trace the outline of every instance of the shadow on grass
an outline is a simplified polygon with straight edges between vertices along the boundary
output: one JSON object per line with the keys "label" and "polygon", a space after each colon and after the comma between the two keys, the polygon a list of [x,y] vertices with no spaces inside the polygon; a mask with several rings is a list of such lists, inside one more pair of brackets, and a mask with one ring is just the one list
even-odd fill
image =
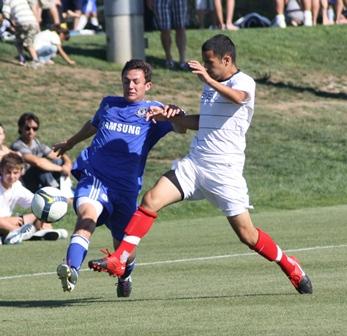
{"label": "shadow on grass", "polygon": [[[330,92],[317,89],[312,87],[296,85],[292,83],[279,82],[275,82],[270,79],[271,76],[266,74],[262,77],[254,79],[259,84],[264,84],[262,85],[272,86],[279,89],[287,89],[298,92],[308,92],[317,96],[327,98],[339,99],[343,99],[343,100],[347,99],[347,94],[343,92]],[[165,60],[157,57],[151,56],[147,56],[146,61],[151,64],[153,68],[157,68],[166,69]],[[183,70],[176,66],[175,68],[169,71],[182,72],[189,72],[188,69]]]}
{"label": "shadow on grass", "polygon": [[11,64],[16,65],[16,66],[21,67],[18,61],[19,60],[14,59],[10,60],[8,59],[4,59],[0,58],[0,62],[3,63]]}
{"label": "shadow on grass", "polygon": [[243,294],[227,295],[205,296],[188,296],[184,297],[166,298],[155,298],[133,299],[122,299],[122,302],[140,302],[163,301],[184,301],[207,300],[230,299],[242,298],[263,297],[286,296],[294,296],[298,294],[296,293],[254,293],[250,294]]}
{"label": "shadow on grass", "polygon": [[[152,56],[146,56],[146,61],[151,64],[153,68],[162,69],[167,69],[169,72],[169,70],[169,69],[166,68],[165,61],[164,59]],[[179,68],[178,64],[176,63],[174,68],[170,70],[171,71],[178,72],[189,72],[189,70],[187,69],[183,69]]]}
{"label": "shadow on grass", "polygon": [[11,301],[6,301],[0,300],[0,307],[4,307],[25,308],[40,308],[44,307],[51,308],[55,308],[71,306],[78,306],[89,305],[90,303],[101,302],[98,298],[91,297],[91,298],[72,299],[66,300],[33,300]]}
{"label": "shadow on grass", "polygon": [[73,306],[81,306],[88,305],[92,303],[130,303],[164,301],[170,302],[179,301],[213,300],[224,299],[249,298],[256,297],[292,296],[299,295],[296,293],[252,293],[250,294],[224,295],[210,296],[186,296],[182,297],[160,298],[129,299],[125,298],[119,299],[115,297],[110,299],[106,300],[102,298],[93,297],[89,298],[73,299],[65,300],[42,300],[4,301],[0,301],[0,307],[29,308],[40,308],[44,307],[51,308],[55,308]]}
{"label": "shadow on grass", "polygon": [[308,92],[317,96],[325,98],[329,98],[346,100],[347,98],[347,94],[343,92],[330,92],[317,89],[311,87],[305,86],[296,85],[292,83],[279,82],[275,82],[271,80],[269,75],[265,75],[265,76],[255,79],[256,83],[283,89],[287,89],[298,92]]}
{"label": "shadow on grass", "polygon": [[71,56],[80,56],[93,58],[105,61],[106,59],[106,50],[104,47],[100,47],[100,45],[94,44],[90,44],[92,45],[88,45],[88,48],[84,48],[72,46],[64,46],[64,51]]}

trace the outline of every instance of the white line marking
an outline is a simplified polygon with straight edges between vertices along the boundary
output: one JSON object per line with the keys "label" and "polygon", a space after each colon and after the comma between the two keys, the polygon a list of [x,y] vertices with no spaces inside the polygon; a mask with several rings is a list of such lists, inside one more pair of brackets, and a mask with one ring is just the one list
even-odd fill
{"label": "white line marking", "polygon": [[[137,266],[149,266],[163,264],[169,264],[185,262],[201,261],[218,259],[229,258],[241,257],[257,255],[253,252],[249,252],[245,253],[232,254],[216,256],[200,257],[183,259],[169,260],[158,261],[143,263],[138,263]],[[347,244],[342,244],[340,245],[336,245],[318,246],[303,248],[291,249],[287,249],[286,252],[297,252],[317,250],[330,249],[343,248],[347,247]],[[0,280],[9,280],[21,278],[42,276],[53,275],[57,272],[43,272],[41,273],[37,273],[17,275],[0,277]],[[91,271],[88,269],[82,269],[79,271]]]}

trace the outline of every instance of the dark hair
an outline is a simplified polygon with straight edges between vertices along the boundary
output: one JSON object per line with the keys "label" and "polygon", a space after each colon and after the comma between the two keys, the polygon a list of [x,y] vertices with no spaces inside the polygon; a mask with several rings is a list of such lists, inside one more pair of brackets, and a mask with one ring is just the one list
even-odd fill
{"label": "dark hair", "polygon": [[66,23],[62,23],[58,24],[54,24],[50,30],[55,31],[58,35],[63,34],[65,40],[69,40],[70,36],[70,33],[67,27]]}
{"label": "dark hair", "polygon": [[146,83],[151,81],[152,73],[152,66],[143,60],[139,59],[132,59],[125,64],[122,70],[122,77],[123,77],[125,73],[131,70],[136,69],[142,70],[144,72],[144,76],[146,81]]}
{"label": "dark hair", "polygon": [[4,167],[13,168],[23,168],[24,166],[24,161],[22,157],[16,153],[15,152],[11,152],[9,153],[4,155],[1,160],[0,163],[0,167],[1,171]]}
{"label": "dark hair", "polygon": [[21,128],[23,128],[28,120],[32,120],[37,123],[38,127],[40,126],[40,122],[39,119],[34,113],[30,112],[25,112],[27,113],[23,113],[19,118],[17,123],[18,127],[18,133],[21,134]]}
{"label": "dark hair", "polygon": [[218,34],[204,42],[201,49],[203,53],[204,52],[211,50],[212,50],[214,54],[220,58],[225,57],[223,56],[227,55],[231,56],[232,60],[233,63],[236,64],[236,48],[234,44],[231,39],[227,36],[223,34]]}

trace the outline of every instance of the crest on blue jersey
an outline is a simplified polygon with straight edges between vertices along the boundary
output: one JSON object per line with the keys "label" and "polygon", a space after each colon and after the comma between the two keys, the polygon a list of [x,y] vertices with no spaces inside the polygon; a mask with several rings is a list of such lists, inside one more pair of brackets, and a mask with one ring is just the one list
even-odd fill
{"label": "crest on blue jersey", "polygon": [[108,197],[107,194],[103,193],[102,192],[101,197],[104,201],[108,201]]}
{"label": "crest on blue jersey", "polygon": [[147,112],[147,108],[145,107],[140,108],[136,113],[136,117],[137,116],[140,118],[145,118]]}

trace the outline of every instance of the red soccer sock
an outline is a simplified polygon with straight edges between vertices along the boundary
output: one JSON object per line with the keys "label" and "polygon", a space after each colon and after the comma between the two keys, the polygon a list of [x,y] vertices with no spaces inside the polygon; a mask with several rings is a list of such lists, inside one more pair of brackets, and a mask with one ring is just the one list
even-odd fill
{"label": "red soccer sock", "polygon": [[281,257],[282,251],[268,234],[258,228],[257,227],[258,234],[259,234],[257,243],[256,244],[253,248],[254,251],[261,255],[265,258],[270,261],[279,261]]}
{"label": "red soccer sock", "polygon": [[151,227],[157,217],[156,213],[148,210],[140,206],[136,212],[133,215],[131,219],[125,229],[125,236],[116,250],[112,255],[122,262],[124,263],[139,243],[141,239],[147,234]]}
{"label": "red soccer sock", "polygon": [[289,257],[283,252],[281,260],[278,263],[278,264],[286,275],[288,276],[294,271],[295,267],[295,261],[294,263],[290,257]]}
{"label": "red soccer sock", "polygon": [[264,257],[268,260],[277,262],[285,274],[289,275],[294,270],[295,266],[291,258],[286,255],[279,247],[270,236],[258,228],[257,228],[259,235],[258,240],[256,244],[253,248],[255,251]]}

